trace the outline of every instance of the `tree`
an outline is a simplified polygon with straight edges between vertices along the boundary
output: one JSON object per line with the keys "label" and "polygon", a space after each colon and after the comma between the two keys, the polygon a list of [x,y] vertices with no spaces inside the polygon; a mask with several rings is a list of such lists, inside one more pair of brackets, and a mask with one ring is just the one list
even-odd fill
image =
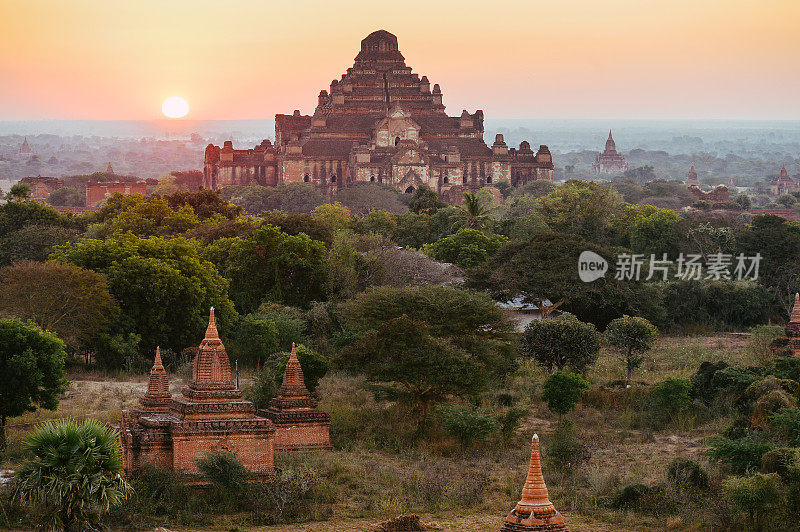
{"label": "tree", "polygon": [[655,255],[657,259],[661,259],[664,253],[670,259],[677,256],[679,243],[681,239],[676,226],[682,220],[676,212],[669,210],[658,210],[650,215],[636,218],[631,225],[631,234],[630,238],[631,248],[638,253],[642,253],[646,256]]}
{"label": "tree", "polygon": [[0,206],[0,237],[19,230],[29,225],[71,227],[79,225],[73,215],[60,213],[51,206],[32,201],[10,202]]}
{"label": "tree", "polygon": [[291,183],[289,184],[280,184],[274,187],[252,186],[232,186],[224,187],[220,192],[221,197],[235,204],[243,207],[247,213],[256,214],[266,211],[279,210],[286,212],[300,212],[307,213],[325,202],[325,197],[314,187],[306,183]]}
{"label": "tree", "polygon": [[230,343],[230,352],[233,357],[256,368],[260,368],[262,363],[279,348],[279,333],[276,324],[272,321],[258,314],[248,314],[239,319]]}
{"label": "tree", "polygon": [[445,429],[450,435],[458,440],[463,450],[477,440],[486,438],[490,433],[498,431],[498,420],[475,409],[452,403],[438,406],[437,412]]}
{"label": "tree", "polygon": [[24,463],[15,475],[16,481],[14,488],[15,497],[39,507],[50,521],[46,525],[62,528],[65,532],[94,529],[102,515],[123,501],[132,490],[122,475],[122,454],[118,431],[90,418],[81,423],[72,420],[48,421],[41,425],[27,437],[23,448],[34,456]]}
{"label": "tree", "polygon": [[[328,373],[329,369],[329,364],[327,360],[302,344],[296,345],[296,353],[302,369],[306,388],[311,392],[315,391],[320,379]],[[284,374],[289,358],[289,353],[283,353],[275,369],[275,380],[277,384],[282,384]]]}
{"label": "tree", "polygon": [[74,229],[56,226],[40,225],[28,225],[0,237],[0,267],[8,265],[18,261],[25,260],[45,261],[56,246],[77,240],[79,235],[78,231]]}
{"label": "tree", "polygon": [[465,228],[460,230],[456,233],[438,240],[432,244],[423,245],[423,251],[436,260],[455,264],[463,268],[468,268],[476,266],[484,262],[497,251],[500,246],[508,241],[506,237],[499,235],[488,236],[478,230]]}
{"label": "tree", "polygon": [[611,242],[615,217],[622,213],[623,201],[614,190],[592,182],[571,180],[540,199],[540,209],[548,225],[554,232],[575,234],[593,243],[606,244]]}
{"label": "tree", "polygon": [[14,201],[21,202],[25,200],[29,197],[30,191],[30,186],[26,183],[17,183],[11,186],[9,193],[6,196],[6,200],[10,202]]}
{"label": "tree", "polygon": [[412,196],[408,206],[411,212],[418,214],[421,213],[430,213],[447,206],[447,203],[441,200],[438,194],[429,188],[424,186],[419,186]]}
{"label": "tree", "polygon": [[590,386],[588,382],[578,374],[562,372],[559,371],[549,376],[543,385],[542,400],[546,402],[550,410],[559,415],[559,422],[561,422],[564,415],[573,410]]}
{"label": "tree", "polygon": [[49,204],[59,206],[81,207],[85,206],[86,200],[85,191],[82,191],[75,187],[70,187],[64,186],[53,191],[49,196],[47,200]]}
{"label": "tree", "polygon": [[468,192],[463,193],[463,202],[461,209],[463,216],[463,227],[471,229],[482,230],[489,224],[489,209],[485,202],[481,197],[474,193]]}
{"label": "tree", "polygon": [[[206,220],[216,215],[220,215],[227,219],[232,220],[241,214],[243,210],[241,206],[235,205],[225,200],[215,191],[207,189],[204,189],[194,192],[177,191],[164,196],[172,210],[178,210],[184,206],[190,206],[200,220]],[[194,172],[172,172],[172,174],[191,174]]]}
{"label": "tree", "polygon": [[468,396],[480,393],[489,382],[510,370],[513,359],[509,341],[512,325],[488,296],[464,290],[434,286],[399,289],[387,287],[370,289],[340,306],[349,344],[342,350],[340,362],[345,367],[366,375],[369,380],[389,385],[398,384],[398,398],[409,401],[414,407],[419,430],[423,430],[430,405],[448,396]]}
{"label": "tree", "polygon": [[568,367],[583,373],[597,358],[600,347],[601,335],[592,324],[580,322],[573,314],[565,313],[557,317],[546,320],[534,320],[530,322],[523,333],[520,342],[521,354],[525,357],[534,359],[541,365],[551,371],[554,367],[560,370]]}
{"label": "tree", "polygon": [[625,361],[626,369],[626,384],[630,383],[632,371],[640,366],[643,361],[643,354],[651,348],[658,335],[658,329],[647,320],[639,317],[626,316],[611,321],[605,332],[605,336],[609,344],[622,350],[622,355]]}
{"label": "tree", "polygon": [[381,210],[392,213],[400,213],[407,212],[408,208],[401,200],[401,195],[392,187],[378,183],[370,182],[356,182],[338,190],[335,196],[335,201],[345,206],[353,213],[357,215],[363,215],[371,211]]}
{"label": "tree", "polygon": [[119,307],[109,292],[106,278],[102,275],[71,264],[48,262],[21,261],[0,270],[0,285],[4,286],[0,294],[0,313],[31,320],[44,329],[53,331],[73,349],[84,347],[95,337],[104,331],[119,312]]}
{"label": "tree", "polygon": [[5,424],[8,418],[18,416],[30,411],[35,411],[37,407],[53,410],[57,407],[60,395],[66,388],[64,361],[66,355],[63,342],[52,333],[43,330],[31,322],[23,321],[16,319],[0,319],[0,379],[5,385],[0,388],[0,450],[4,450],[6,446]]}
{"label": "tree", "polygon": [[280,303],[306,308],[312,301],[324,299],[327,274],[324,245],[302,233],[295,236],[285,234],[274,226],[265,225],[258,228],[252,235],[240,237],[219,239],[205,248],[202,255],[216,265],[225,277],[230,278],[230,295],[238,310],[243,313],[254,312],[264,301]]}
{"label": "tree", "polygon": [[215,306],[222,331],[235,319],[236,312],[228,296],[228,282],[211,263],[200,258],[200,243],[180,238],[167,239],[158,237],[140,238],[127,233],[102,240],[88,239],[65,246],[54,253],[53,258],[60,262],[69,262],[105,275],[112,295],[120,304],[121,314],[111,325],[111,331],[115,334],[135,333],[141,337],[138,349],[149,359],[157,346],[179,352],[187,346],[197,345],[207,324],[209,307]]}

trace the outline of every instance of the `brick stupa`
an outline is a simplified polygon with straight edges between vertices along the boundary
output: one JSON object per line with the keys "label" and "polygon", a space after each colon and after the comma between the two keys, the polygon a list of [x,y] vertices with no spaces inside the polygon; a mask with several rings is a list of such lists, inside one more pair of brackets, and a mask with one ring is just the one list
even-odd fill
{"label": "brick stupa", "polygon": [[255,416],[255,408],[252,402],[244,400],[231,375],[229,359],[217,332],[213,307],[206,332],[194,360],[192,378],[178,397],[172,398],[158,349],[148,384],[148,390],[140,401],[140,407],[123,413],[121,432],[125,468],[128,473],[133,472],[148,464],[163,469],[170,469],[183,474],[194,475],[198,473],[196,460],[208,452],[227,451],[236,454],[248,469],[257,476],[271,476],[274,472],[273,460],[275,428],[269,419]]}
{"label": "brick stupa", "polygon": [[789,343],[788,347],[791,349],[793,356],[800,356],[800,294],[796,293],[793,307],[790,318],[785,330]]}
{"label": "brick stupa", "polygon": [[330,449],[330,418],[328,414],[319,410],[317,398],[305,386],[303,374],[294,343],[285,370],[282,384],[276,397],[271,400],[267,409],[260,410],[258,415],[270,419],[276,428],[275,437],[275,450],[280,451]]}
{"label": "brick stupa", "polygon": [[501,532],[538,531],[560,531],[567,530],[564,519],[549,500],[548,491],[541,470],[539,443],[538,435],[534,434],[531,443],[531,456],[526,480],[522,490],[521,499],[506,518],[502,528]]}

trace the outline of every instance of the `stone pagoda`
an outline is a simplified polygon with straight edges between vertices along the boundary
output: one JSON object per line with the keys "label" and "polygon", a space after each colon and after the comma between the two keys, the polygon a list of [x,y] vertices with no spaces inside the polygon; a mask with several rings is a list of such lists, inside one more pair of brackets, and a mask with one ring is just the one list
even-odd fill
{"label": "stone pagoda", "polygon": [[788,347],[791,349],[793,356],[800,356],[800,294],[796,293],[795,299],[790,318],[785,330],[789,343]]}
{"label": "stone pagoda", "polygon": [[275,449],[279,451],[330,449],[330,416],[317,408],[318,400],[305,386],[303,372],[293,343],[289,359],[286,366],[282,383],[277,396],[270,401],[268,409],[258,411],[258,415],[270,419],[275,426]]}
{"label": "stone pagoda", "polygon": [[269,419],[255,416],[255,408],[252,402],[244,400],[232,377],[229,360],[218,333],[212,307],[206,332],[194,360],[192,378],[178,397],[171,397],[167,376],[162,364],[159,350],[157,350],[146,393],[140,401],[140,407],[123,413],[121,432],[125,470],[130,473],[147,465],[191,475],[198,474],[196,460],[206,453],[223,450],[236,454],[248,469],[258,476],[271,476],[274,472],[273,460],[275,428]]}
{"label": "stone pagoda", "polygon": [[592,169],[595,174],[614,174],[621,173],[627,170],[628,168],[625,158],[621,153],[617,152],[611,130],[610,131],[606,142],[604,151],[596,156],[596,160],[592,164]]}
{"label": "stone pagoda", "polygon": [[687,178],[685,183],[687,187],[699,187],[700,185],[697,173],[693,164],[691,167],[687,175]]}
{"label": "stone pagoda", "polygon": [[772,178],[770,185],[770,190],[772,194],[777,195],[788,194],[800,190],[800,186],[789,174],[784,164],[782,167],[779,175]]}
{"label": "stone pagoda", "polygon": [[531,456],[526,480],[522,490],[521,499],[506,518],[501,531],[506,532],[531,531],[556,531],[567,530],[564,519],[549,500],[548,491],[541,470],[539,443],[538,435],[534,434],[531,443]]}

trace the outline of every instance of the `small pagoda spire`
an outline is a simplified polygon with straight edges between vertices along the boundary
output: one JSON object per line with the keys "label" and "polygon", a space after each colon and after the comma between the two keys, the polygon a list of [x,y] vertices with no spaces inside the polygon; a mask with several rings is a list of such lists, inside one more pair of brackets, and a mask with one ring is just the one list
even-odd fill
{"label": "small pagoda spire", "polygon": [[214,309],[213,305],[210,309],[209,321],[205,335],[205,340],[219,340],[219,334],[216,326]]}
{"label": "small pagoda spire", "polygon": [[800,293],[796,293],[793,308],[790,317],[790,323],[800,323]]}
{"label": "small pagoda spire", "polygon": [[549,499],[548,491],[542,473],[538,434],[534,434],[531,441],[531,454],[527,476],[522,492],[521,498],[515,507],[508,515],[502,530],[506,531],[529,530],[542,530],[541,526],[548,525],[547,530],[566,530],[563,518]]}
{"label": "small pagoda spire", "polygon": [[167,374],[163,365],[160,353],[160,347],[157,347],[153,366],[150,372],[147,390],[145,394],[140,401],[143,407],[148,410],[166,410],[171,396]]}
{"label": "small pagoda spire", "polygon": [[115,174],[114,170],[110,161],[109,160],[106,171],[105,173],[110,174]]}
{"label": "small pagoda spire", "polygon": [[279,391],[279,395],[308,395],[309,393],[304,382],[304,377],[301,365],[297,356],[295,343],[293,343],[289,358],[286,365],[282,384]]}
{"label": "small pagoda spire", "polygon": [[788,178],[788,172],[785,166],[785,164],[782,164],[782,167],[780,173],[780,177],[784,178]]}

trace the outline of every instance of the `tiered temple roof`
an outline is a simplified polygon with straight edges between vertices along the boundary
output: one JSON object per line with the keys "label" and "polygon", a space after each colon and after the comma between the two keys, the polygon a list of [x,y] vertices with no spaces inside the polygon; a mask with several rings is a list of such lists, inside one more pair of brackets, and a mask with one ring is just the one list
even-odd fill
{"label": "tiered temple roof", "polygon": [[622,172],[628,168],[624,155],[617,152],[611,130],[609,130],[609,134],[605,144],[605,148],[603,152],[597,155],[595,162],[592,164],[592,168],[595,173],[617,173]]}
{"label": "tiered temple roof", "polygon": [[686,185],[688,187],[695,186],[699,186],[700,184],[698,179],[698,175],[693,164],[692,166],[687,174]]}
{"label": "tiered temple roof", "polygon": [[531,443],[531,454],[527,476],[522,492],[521,498],[515,507],[508,515],[501,530],[505,532],[534,531],[547,531],[566,530],[564,519],[550,501],[548,491],[542,474],[538,434],[534,434]]}

